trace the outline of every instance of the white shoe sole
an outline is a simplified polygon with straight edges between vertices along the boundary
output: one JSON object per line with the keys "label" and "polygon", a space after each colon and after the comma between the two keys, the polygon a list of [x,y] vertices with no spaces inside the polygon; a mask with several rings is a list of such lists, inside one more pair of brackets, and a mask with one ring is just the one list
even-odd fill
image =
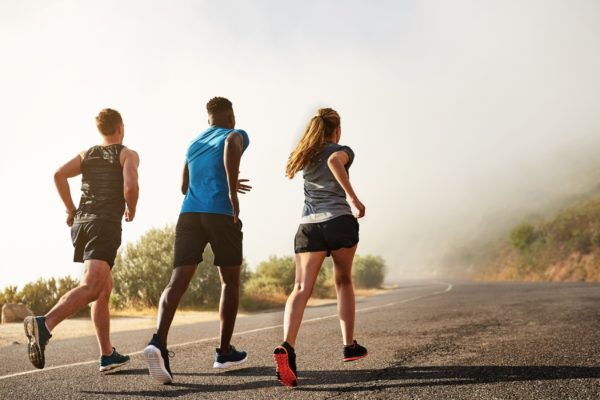
{"label": "white shoe sole", "polygon": [[108,365],[110,366],[100,367],[99,370],[100,372],[104,372],[112,370],[120,367],[129,363],[130,359],[122,363],[114,364]]}
{"label": "white shoe sole", "polygon": [[39,341],[39,335],[37,322],[34,316],[27,316],[24,320],[24,327],[26,335],[28,338],[28,354],[30,362],[37,368],[40,369],[44,368],[45,362],[45,358],[44,353],[41,348]]}
{"label": "white shoe sole", "polygon": [[229,361],[224,363],[220,363],[215,361],[213,365],[213,368],[218,369],[225,369],[238,365],[242,364],[246,362],[248,358],[247,354],[246,357],[243,359],[239,361]]}
{"label": "white shoe sole", "polygon": [[154,346],[150,345],[144,349],[144,356],[147,362],[148,366],[149,373],[151,377],[161,383],[166,384],[172,383],[173,379],[166,369],[166,368],[159,349]]}

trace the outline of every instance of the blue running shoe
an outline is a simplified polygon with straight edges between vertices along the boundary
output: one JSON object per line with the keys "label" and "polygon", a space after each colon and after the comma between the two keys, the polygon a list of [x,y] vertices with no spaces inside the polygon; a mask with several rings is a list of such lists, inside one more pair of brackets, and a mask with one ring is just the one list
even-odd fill
{"label": "blue running shoe", "polygon": [[28,338],[28,354],[30,362],[38,369],[43,369],[45,365],[45,348],[49,340],[52,336],[48,330],[45,323],[45,317],[41,316],[35,317],[29,316],[24,319],[24,326],[25,332]]}
{"label": "blue running shoe", "polygon": [[110,356],[106,356],[102,355],[99,361],[99,369],[101,372],[113,370],[126,364],[130,361],[130,357],[127,355],[122,355],[116,351],[116,350],[113,346],[113,351]]}
{"label": "blue running shoe", "polygon": [[237,351],[234,346],[230,346],[230,349],[228,353],[223,353],[220,348],[216,349],[215,357],[215,361],[212,368],[223,369],[227,368],[247,362],[247,353],[244,351]]}
{"label": "blue running shoe", "polygon": [[161,345],[157,334],[154,334],[144,351],[144,356],[147,362],[150,376],[154,379],[164,384],[169,384],[173,382],[173,377],[169,363],[169,358],[173,353],[168,351],[166,348]]}

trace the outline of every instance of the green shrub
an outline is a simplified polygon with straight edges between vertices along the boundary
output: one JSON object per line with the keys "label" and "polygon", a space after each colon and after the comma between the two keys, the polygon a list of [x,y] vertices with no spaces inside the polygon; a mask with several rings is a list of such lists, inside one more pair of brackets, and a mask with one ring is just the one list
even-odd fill
{"label": "green shrub", "polygon": [[[288,256],[282,257],[274,256],[270,256],[268,260],[261,262],[257,267],[255,272],[249,281],[249,285],[245,290],[253,290],[264,289],[267,285],[271,286],[272,290],[279,291],[287,295],[293,290],[295,279],[295,262],[293,257]],[[256,283],[252,282],[254,280],[258,281]]]}
{"label": "green shrub", "polygon": [[370,255],[362,256],[356,255],[353,264],[353,280],[356,287],[363,288],[379,288],[383,283],[385,277],[386,269],[385,263],[382,257]]}
{"label": "green shrub", "polygon": [[112,301],[113,306],[150,307],[157,307],[159,303],[159,297],[170,278],[173,262],[173,248],[175,233],[173,225],[160,229],[152,229],[147,232],[135,243],[131,243],[119,251],[113,269],[113,295],[116,299]]}
{"label": "green shrub", "polygon": [[2,293],[1,291],[0,294],[0,311],[4,304],[10,303],[11,304],[21,303],[22,302],[18,294],[17,287],[18,286],[7,286]]}
{"label": "green shrub", "polygon": [[512,230],[510,234],[510,239],[513,246],[517,249],[521,251],[525,250],[535,241],[536,237],[536,232],[533,226],[527,223],[523,223]]}
{"label": "green shrub", "polygon": [[[35,282],[26,284],[18,293],[18,300],[28,306],[35,315],[42,315],[48,312],[58,301],[66,293],[79,285],[79,281],[68,276],[59,279],[51,278],[47,280],[39,279]],[[86,308],[77,315],[84,315],[89,312]]]}

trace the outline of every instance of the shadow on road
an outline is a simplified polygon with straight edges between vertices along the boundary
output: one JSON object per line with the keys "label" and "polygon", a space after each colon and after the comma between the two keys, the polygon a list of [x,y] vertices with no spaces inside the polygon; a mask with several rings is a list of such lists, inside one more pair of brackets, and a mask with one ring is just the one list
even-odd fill
{"label": "shadow on road", "polygon": [[297,390],[317,391],[351,392],[378,389],[410,387],[425,387],[483,384],[506,382],[581,379],[591,379],[600,378],[600,367],[556,366],[443,366],[409,367],[397,366],[379,370],[329,371],[308,371],[303,374],[305,378],[301,380],[301,386]]}
{"label": "shadow on road", "polygon": [[[600,367],[558,366],[442,366],[408,367],[395,366],[384,369],[313,371],[299,371],[300,386],[295,390],[321,392],[354,392],[378,390],[390,388],[400,388],[484,384],[488,384],[500,382],[541,381],[576,379],[600,379]],[[128,391],[82,391],[82,393],[110,396],[138,396],[175,398],[198,392],[244,391],[278,386],[274,376],[274,367],[252,367],[224,372],[196,373],[181,373],[174,376],[204,378],[204,383],[177,383],[167,386],[156,385],[156,390]],[[232,376],[232,384],[222,385],[211,384],[209,379],[214,376]],[[148,375],[146,368],[117,371],[111,375]],[[270,379],[245,381],[241,383],[235,377],[264,377]],[[148,383],[153,384],[148,376]]]}

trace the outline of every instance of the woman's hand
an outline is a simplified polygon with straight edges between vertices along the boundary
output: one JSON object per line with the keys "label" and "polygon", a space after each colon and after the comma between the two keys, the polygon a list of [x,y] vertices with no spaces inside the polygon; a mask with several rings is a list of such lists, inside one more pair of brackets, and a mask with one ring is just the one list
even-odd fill
{"label": "woman's hand", "polygon": [[352,204],[356,210],[355,216],[358,218],[361,218],[365,216],[366,209],[364,205],[357,197],[354,197],[350,199]]}

